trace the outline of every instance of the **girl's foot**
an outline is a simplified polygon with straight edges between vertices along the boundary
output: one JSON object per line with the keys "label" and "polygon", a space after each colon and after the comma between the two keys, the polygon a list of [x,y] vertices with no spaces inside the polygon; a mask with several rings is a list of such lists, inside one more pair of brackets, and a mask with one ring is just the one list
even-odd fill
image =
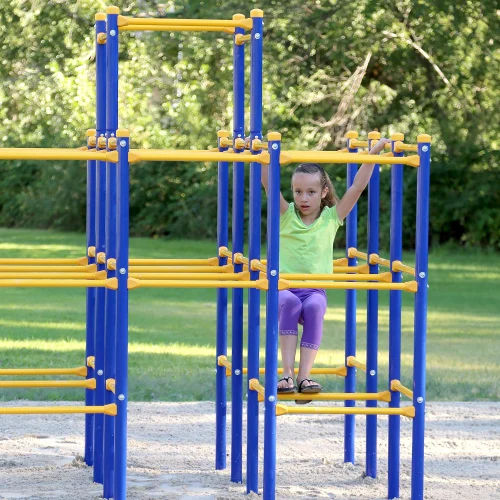
{"label": "girl's foot", "polygon": [[279,393],[290,393],[295,392],[295,388],[293,378],[290,376],[285,376],[278,380],[278,384],[277,391]]}
{"label": "girl's foot", "polygon": [[[305,378],[299,382],[297,378],[298,393],[304,393],[313,394],[318,393],[322,391],[322,386],[318,383],[313,380]],[[313,400],[300,399],[302,400],[295,400],[295,404],[308,404]]]}

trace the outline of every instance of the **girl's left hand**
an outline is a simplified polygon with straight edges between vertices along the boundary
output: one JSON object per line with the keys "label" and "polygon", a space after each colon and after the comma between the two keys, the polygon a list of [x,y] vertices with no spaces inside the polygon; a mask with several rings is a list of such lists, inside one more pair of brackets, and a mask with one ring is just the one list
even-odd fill
{"label": "girl's left hand", "polygon": [[384,149],[385,145],[391,142],[390,139],[384,138],[382,138],[370,149],[369,154],[378,154]]}

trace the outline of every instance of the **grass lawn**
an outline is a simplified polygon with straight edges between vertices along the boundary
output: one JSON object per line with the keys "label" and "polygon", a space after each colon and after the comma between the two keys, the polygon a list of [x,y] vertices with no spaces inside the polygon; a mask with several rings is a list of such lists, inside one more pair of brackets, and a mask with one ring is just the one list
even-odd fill
{"label": "grass lawn", "polygon": [[[427,383],[428,399],[462,401],[500,399],[500,289],[500,254],[458,249],[438,249],[431,254],[429,268],[429,293]],[[130,399],[134,401],[186,401],[214,399],[215,329],[215,290],[159,289],[139,289],[130,292],[129,375]],[[69,367],[84,365],[85,345],[85,291],[78,289],[40,289],[2,288],[0,304],[0,367]],[[85,254],[85,237],[80,234],[45,231],[0,229],[0,257],[79,257]],[[323,344],[317,359],[317,366],[339,366],[343,363],[344,329],[344,292],[332,290],[329,294],[329,305],[325,321]],[[210,241],[162,240],[131,238],[131,257],[208,257],[215,255],[215,243]],[[413,347],[413,294],[403,294],[403,384],[411,386]],[[83,389],[2,389],[0,399],[83,400]],[[388,338],[388,292],[381,292],[379,322],[379,388],[387,388]],[[358,291],[358,358],[365,359],[366,294]],[[342,378],[318,377],[328,391],[343,391]],[[358,390],[364,390],[364,373],[358,372]],[[411,266],[414,256],[406,253],[403,260]],[[263,355],[264,337],[262,332],[261,351]],[[261,325],[265,324],[263,306]],[[336,258],[343,253],[339,248]]]}

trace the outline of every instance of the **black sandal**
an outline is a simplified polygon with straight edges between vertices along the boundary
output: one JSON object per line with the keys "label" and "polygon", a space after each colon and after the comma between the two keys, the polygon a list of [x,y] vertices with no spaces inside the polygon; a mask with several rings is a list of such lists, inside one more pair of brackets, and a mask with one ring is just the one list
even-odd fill
{"label": "black sandal", "polygon": [[[308,393],[311,394],[315,394],[321,392],[322,388],[320,384],[310,379],[305,378],[298,383],[298,392],[304,394]],[[310,403],[312,400],[301,399],[299,400],[295,400],[295,403],[301,405]],[[302,387],[304,381],[310,382],[308,386]]]}
{"label": "black sandal", "polygon": [[[295,386],[291,387],[279,387],[278,385],[277,389],[277,393],[291,393],[295,392]],[[289,385],[289,382],[291,379],[293,384],[293,378],[289,376],[287,377],[282,377],[282,378],[278,380],[278,384],[283,381],[286,381]]]}

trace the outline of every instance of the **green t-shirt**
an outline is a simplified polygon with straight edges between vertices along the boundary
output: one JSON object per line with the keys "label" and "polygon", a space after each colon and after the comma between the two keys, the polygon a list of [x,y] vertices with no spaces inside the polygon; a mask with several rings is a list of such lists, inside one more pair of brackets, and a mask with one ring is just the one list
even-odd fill
{"label": "green t-shirt", "polygon": [[324,207],[319,217],[311,225],[306,225],[297,213],[293,201],[285,213],[280,216],[280,273],[309,273],[320,274],[333,272],[332,264],[333,256],[333,243],[338,227],[343,224],[338,218],[336,207]]}

